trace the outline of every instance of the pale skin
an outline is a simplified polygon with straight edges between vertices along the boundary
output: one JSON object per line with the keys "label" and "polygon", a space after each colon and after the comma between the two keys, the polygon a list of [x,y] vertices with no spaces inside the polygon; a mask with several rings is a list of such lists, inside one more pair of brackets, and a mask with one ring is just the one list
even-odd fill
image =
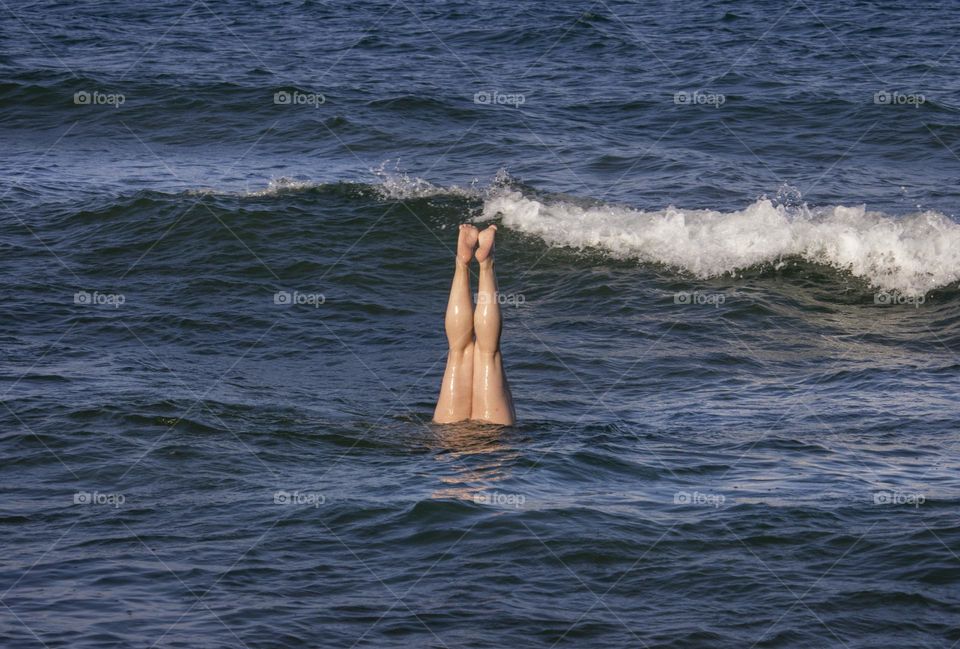
{"label": "pale skin", "polygon": [[[449,348],[446,366],[433,420],[442,424],[470,420],[488,424],[512,425],[516,419],[511,392],[503,369],[500,345],[502,323],[494,267],[494,245],[497,228],[494,224],[481,231],[469,223],[460,226],[454,274],[445,316],[445,329]],[[474,256],[479,264],[479,278],[476,309],[471,300],[469,265]]]}

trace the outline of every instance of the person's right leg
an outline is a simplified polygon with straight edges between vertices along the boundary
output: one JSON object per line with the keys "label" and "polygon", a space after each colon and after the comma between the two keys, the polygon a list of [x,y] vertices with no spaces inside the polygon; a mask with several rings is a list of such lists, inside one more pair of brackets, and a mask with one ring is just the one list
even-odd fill
{"label": "person's right leg", "polygon": [[488,423],[510,425],[516,421],[512,397],[503,368],[499,342],[502,326],[493,257],[496,226],[492,225],[480,233],[476,257],[480,264],[480,271],[477,301],[474,317],[474,332],[476,337],[473,366],[473,390],[471,419]]}
{"label": "person's right leg", "polygon": [[474,352],[473,307],[470,291],[469,264],[479,236],[476,226],[465,224],[460,226],[455,271],[445,317],[445,327],[449,349],[446,367],[433,420],[438,423],[452,423],[470,419],[472,406]]}

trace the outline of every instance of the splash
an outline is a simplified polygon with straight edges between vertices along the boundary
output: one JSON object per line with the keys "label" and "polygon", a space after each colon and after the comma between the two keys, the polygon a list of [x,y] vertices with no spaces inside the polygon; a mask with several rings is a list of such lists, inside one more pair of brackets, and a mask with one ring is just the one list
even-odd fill
{"label": "splash", "polygon": [[503,214],[503,225],[540,238],[550,245],[578,248],[598,248],[617,258],[631,258],[680,268],[703,278],[719,276],[757,265],[781,263],[784,258],[797,257],[846,271],[880,289],[916,295],[960,281],[960,225],[939,212],[925,211],[901,218],[866,210],[865,206],[831,206],[813,209],[802,206],[784,206],[763,198],[738,211],[689,210],[672,207],[657,211],[645,211],[609,205],[582,206],[566,201],[535,200],[509,188],[485,200],[482,218],[489,219]]}
{"label": "splash", "polygon": [[399,170],[399,163],[396,164],[394,170],[388,170],[386,161],[375,169],[371,169],[372,173],[379,178],[380,182],[375,189],[383,200],[401,200],[442,196],[458,196],[468,198],[477,198],[481,196],[481,190],[477,189],[477,179],[466,188],[455,185],[447,186],[436,185],[424,179]]}

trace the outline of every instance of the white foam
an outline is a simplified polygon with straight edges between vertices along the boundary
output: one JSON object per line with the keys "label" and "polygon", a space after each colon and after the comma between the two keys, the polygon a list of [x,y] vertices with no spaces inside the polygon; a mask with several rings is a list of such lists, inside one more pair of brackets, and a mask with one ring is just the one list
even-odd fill
{"label": "white foam", "polygon": [[262,189],[242,192],[241,195],[247,197],[259,197],[280,195],[286,193],[294,193],[308,190],[323,186],[323,183],[319,183],[310,181],[300,181],[284,177],[271,178],[266,188]]}
{"label": "white foam", "polygon": [[863,207],[786,208],[763,198],[739,211],[688,210],[671,207],[657,211],[645,211],[609,205],[584,207],[568,202],[541,202],[510,189],[486,199],[482,218],[491,219],[501,212],[505,226],[539,237],[550,245],[601,249],[614,256],[664,264],[684,269],[701,278],[719,276],[756,265],[780,263],[783,258],[794,256],[847,271],[880,289],[915,295],[960,281],[960,225],[942,214],[931,210],[899,218],[867,210]]}
{"label": "white foam", "polygon": [[401,200],[430,197],[444,195],[452,195],[470,198],[477,198],[481,196],[481,192],[476,189],[475,185],[464,188],[454,185],[448,186],[438,186],[420,177],[412,176],[398,170],[390,172],[386,168],[386,162],[378,168],[371,170],[380,180],[380,184],[375,187],[383,200]]}

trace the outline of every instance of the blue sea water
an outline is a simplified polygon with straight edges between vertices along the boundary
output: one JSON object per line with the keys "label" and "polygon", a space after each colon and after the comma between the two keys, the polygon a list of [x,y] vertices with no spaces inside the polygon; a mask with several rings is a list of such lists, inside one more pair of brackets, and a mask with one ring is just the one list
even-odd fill
{"label": "blue sea water", "polygon": [[[493,2],[175,0],[161,3],[4,0],[0,5],[0,264],[4,306],[0,322],[1,480],[0,647],[676,647],[944,647],[960,643],[960,376],[960,95],[957,3],[891,1]],[[520,421],[508,428],[430,423],[446,353],[442,322],[458,225],[465,221],[498,223],[498,268],[504,315],[503,354]]]}

